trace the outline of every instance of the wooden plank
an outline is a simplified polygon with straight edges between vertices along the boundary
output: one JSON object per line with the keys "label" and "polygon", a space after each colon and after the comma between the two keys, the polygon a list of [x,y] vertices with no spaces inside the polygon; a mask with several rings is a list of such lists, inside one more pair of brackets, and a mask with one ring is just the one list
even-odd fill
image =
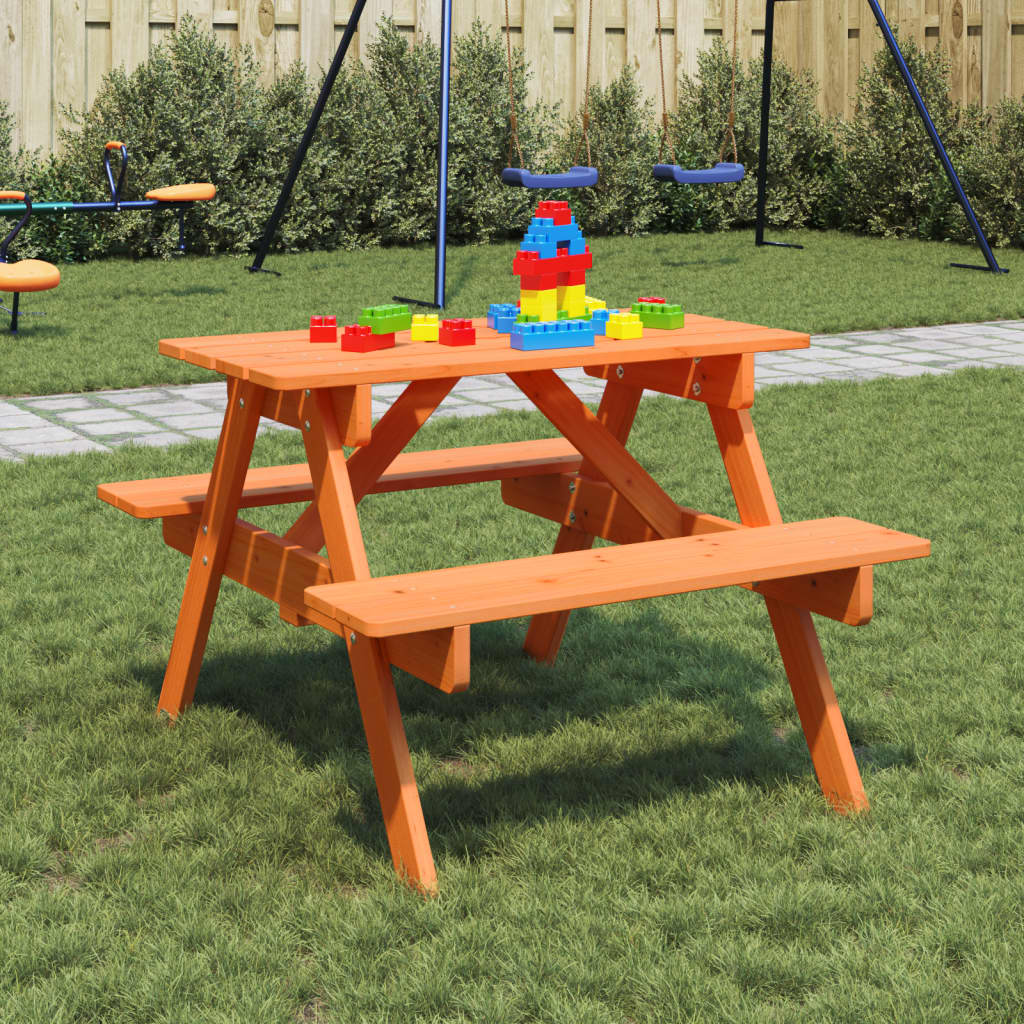
{"label": "wooden plank", "polygon": [[848,36],[847,13],[848,0],[821,0],[824,26],[822,41],[825,48],[825,76],[822,80],[825,109],[832,114],[840,114],[846,111],[848,99]]}
{"label": "wooden plank", "polygon": [[151,29],[154,25],[167,26],[175,26],[177,17],[177,0],[150,0],[149,11],[149,21]]}
{"label": "wooden plank", "polygon": [[28,59],[21,60],[21,103],[22,137],[27,147],[49,150],[53,147],[52,68],[50,58],[52,43],[52,28],[49,3],[26,3],[22,7],[21,44]]}
{"label": "wooden plank", "polygon": [[[563,473],[557,475],[510,479],[502,481],[502,499],[508,505],[555,521],[570,529],[618,543],[632,543],[662,539],[607,483]],[[741,585],[761,594],[855,626],[869,622],[872,612],[872,571],[870,566],[778,581],[768,581]],[[740,524],[679,505],[681,537],[746,528]]]}
{"label": "wooden plank", "polygon": [[87,94],[85,0],[55,0],[53,7],[53,73],[55,128],[57,133],[70,127],[70,123],[63,114],[63,108],[70,107],[83,112],[86,108],[85,99]]}
{"label": "wooden plank", "polygon": [[655,541],[508,561],[458,567],[309,588],[305,598],[311,607],[366,635],[383,636],[459,624],[468,624],[569,608],[588,607],[772,579],[782,579],[928,555],[929,541],[842,516],[835,518]]}
{"label": "wooden plank", "polygon": [[698,52],[704,48],[704,4],[693,0],[675,0],[675,27],[674,31],[675,65],[674,80],[671,84],[666,80],[666,88],[673,108],[678,104],[677,81],[683,72],[692,78],[696,78],[698,69]]}
{"label": "wooden plank", "polygon": [[[359,446],[369,443],[371,431],[371,390],[368,384],[351,388],[334,389],[331,395],[344,444],[348,446]],[[308,429],[315,414],[312,392],[306,389],[302,391],[286,392],[268,392],[264,401],[263,416],[301,430]]]}
{"label": "wooden plank", "polygon": [[925,48],[924,11],[924,0],[900,0],[899,15],[898,21],[901,39],[912,38],[920,50]]}
{"label": "wooden plank", "polygon": [[23,63],[26,50],[22,36],[22,0],[0,0],[0,63],[6,70],[4,98],[13,117],[12,148],[16,150],[26,144],[23,111]]}
{"label": "wooden plank", "polygon": [[102,85],[103,77],[111,70],[111,37],[108,24],[94,24],[86,22],[86,37],[87,55],[86,59],[87,91],[86,102],[88,106],[93,102]]}
{"label": "wooden plank", "polygon": [[621,375],[612,366],[584,367],[585,373],[599,378],[610,379],[615,376],[624,383],[643,389],[690,399],[707,404],[722,405],[733,408],[749,408],[754,402],[754,356],[747,354],[627,365]]}
{"label": "wooden plank", "polygon": [[[208,31],[212,31],[213,25],[213,0],[177,0],[177,22],[179,26],[185,15],[191,15],[202,28]],[[112,0],[112,2],[119,2],[119,0]]]}
{"label": "wooden plank", "polygon": [[658,80],[657,25],[654,5],[650,3],[629,2],[626,6],[626,59],[635,71],[638,84],[645,94],[652,98],[659,97],[660,87]]}
{"label": "wooden plank", "polygon": [[429,37],[436,44],[440,44],[442,16],[442,0],[416,0],[416,14],[415,35],[417,42]]}
{"label": "wooden plank", "polygon": [[950,61],[950,96],[954,103],[963,104],[965,95],[965,41],[966,29],[964,17],[963,0],[939,0],[940,44],[944,49]]}
{"label": "wooden plank", "polygon": [[148,57],[149,41],[148,10],[146,16],[141,16],[139,0],[111,0],[111,21],[110,25],[113,67],[123,66],[126,72],[130,73]]}
{"label": "wooden plank", "polygon": [[[543,0],[523,0],[522,43],[526,59],[533,72],[528,84],[528,101],[533,102],[541,99],[550,100],[554,93],[554,47],[553,16],[549,5]],[[528,160],[531,154],[525,154]]]}
{"label": "wooden plank", "polygon": [[[369,46],[377,39],[380,19],[393,13],[391,0],[367,0],[359,23],[357,52],[360,60],[365,63],[368,58]],[[440,41],[440,15],[438,21],[438,41]],[[317,2],[315,0],[301,0],[304,4]]]}
{"label": "wooden plank", "polygon": [[[525,441],[420,452],[401,452],[386,468],[369,493],[380,493],[499,480],[510,477],[578,471],[582,458],[564,438]],[[193,474],[174,477],[100,484],[97,488],[97,498],[137,518],[162,518],[201,513],[209,485],[210,474]],[[249,468],[238,508],[263,507],[309,501],[314,496],[309,467],[305,462],[291,465]]]}
{"label": "wooden plank", "polygon": [[[827,77],[825,37],[825,13],[821,1],[809,4],[801,4],[801,66],[811,71],[817,83],[824,83]],[[822,113],[826,112],[824,91],[819,87],[817,98],[817,106]]]}
{"label": "wooden plank", "polygon": [[250,46],[260,71],[260,80],[265,87],[271,85],[275,77],[275,38],[274,7],[273,0],[258,0],[258,2],[246,2],[242,4],[239,13],[239,42],[242,47]]}
{"label": "wooden plank", "polygon": [[[337,622],[306,606],[303,595],[306,588],[331,582],[327,559],[239,518],[235,524],[223,572],[225,576],[282,606],[299,612],[299,620],[289,619],[294,624],[316,623],[342,637],[346,631]],[[469,685],[469,627],[461,627],[388,638],[385,647],[390,662],[445,693],[463,692]],[[188,556],[192,554],[200,523],[199,515],[164,518],[162,528],[164,543]]]}
{"label": "wooden plank", "polygon": [[1012,21],[1011,0],[989,0],[984,9],[984,22],[982,30],[983,58],[983,90],[982,101],[985,106],[990,106],[1011,95],[1011,63]]}
{"label": "wooden plank", "polygon": [[322,0],[301,0],[299,33],[300,57],[314,82],[320,82],[330,65],[334,52],[334,15],[333,4]]}
{"label": "wooden plank", "polygon": [[218,444],[208,499],[201,512],[201,532],[194,547],[158,705],[159,709],[175,720],[192,702],[234,525],[238,503],[258,426],[262,395],[259,388],[244,382],[232,381],[229,386],[224,425]]}
{"label": "wooden plank", "polygon": [[774,26],[773,61],[777,59],[794,70],[799,70],[804,66],[802,25],[808,14],[808,4],[795,2],[780,2],[774,6]]}

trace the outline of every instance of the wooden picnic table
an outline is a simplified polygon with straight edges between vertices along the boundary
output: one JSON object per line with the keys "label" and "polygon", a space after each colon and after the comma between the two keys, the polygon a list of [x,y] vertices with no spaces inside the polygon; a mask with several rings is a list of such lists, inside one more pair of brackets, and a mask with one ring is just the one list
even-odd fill
{"label": "wooden picnic table", "polygon": [[[309,342],[305,331],[162,340],[161,353],[226,374],[228,403],[211,474],[103,484],[98,497],[138,518],[162,518],[164,540],[191,558],[158,708],[173,720],[191,704],[221,579],[229,577],[278,603],[281,617],[293,625],[318,624],[345,639],[395,869],[425,891],[436,889],[436,875],[391,673],[392,664],[449,693],[469,684],[469,629],[473,623],[530,615],[524,649],[538,661],[554,662],[572,609],[736,584],[763,596],[825,798],[840,811],[865,809],[867,800],[810,613],[861,626],[872,616],[872,565],[929,554],[929,541],[843,516],[783,524],[751,420],[755,352],[807,347],[808,335],[688,314],[683,329],[645,331],[639,340],[598,339],[596,346],[524,352],[511,349],[507,339],[476,320],[477,344],[461,347],[412,342],[400,331],[395,348],[363,354]],[[367,494],[499,479],[503,502],[559,524],[552,555],[372,578],[359,524],[358,503]],[[740,516],[735,522],[676,504],[624,447],[645,388],[706,405]],[[402,450],[463,376],[506,374],[559,431],[559,438],[410,453]],[[300,429],[308,461],[288,466],[249,468],[260,416]],[[258,528],[237,515],[242,508],[307,503],[283,537]],[[554,371],[578,367],[607,382],[595,416]],[[408,385],[371,430],[371,387],[406,381]],[[592,550],[596,536],[617,543]]]}

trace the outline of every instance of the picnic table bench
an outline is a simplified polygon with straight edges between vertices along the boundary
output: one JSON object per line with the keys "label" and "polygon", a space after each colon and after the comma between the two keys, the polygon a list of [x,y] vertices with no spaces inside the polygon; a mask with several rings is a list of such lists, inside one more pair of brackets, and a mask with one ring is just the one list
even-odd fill
{"label": "picnic table bench", "polygon": [[[162,518],[164,541],[191,559],[159,706],[172,720],[191,704],[220,583],[225,575],[274,601],[289,624],[323,626],[346,642],[395,869],[425,891],[436,888],[436,875],[391,673],[392,664],[449,693],[469,686],[469,629],[474,623],[530,615],[524,647],[537,660],[554,662],[572,609],[738,584],[764,598],[822,791],[838,811],[865,809],[867,800],[811,618],[811,611],[856,626],[871,619],[873,565],[928,555],[929,541],[843,516],[783,524],[751,420],[755,352],[807,346],[808,335],[688,314],[685,328],[644,331],[641,340],[600,340],[594,347],[523,352],[510,349],[506,338],[477,321],[477,345],[456,348],[412,342],[400,331],[396,348],[355,354],[311,345],[304,331],[163,340],[161,352],[226,374],[228,402],[212,473],[99,485],[99,497],[136,518]],[[499,480],[503,502],[559,524],[551,555],[372,578],[358,521],[358,504],[365,494]],[[624,447],[644,390],[681,396],[706,406],[739,513],[738,522],[694,510],[671,499]],[[557,438],[424,452],[402,451],[462,376],[505,373],[560,432]],[[251,469],[248,465],[261,415],[300,429],[308,461],[295,465]],[[241,509],[290,503],[307,504],[283,536],[259,528],[237,516]],[[578,366],[607,384],[596,416],[574,395],[554,371]],[[373,384],[409,382],[385,415],[371,429],[370,396]],[[618,545],[592,549],[598,536]]]}

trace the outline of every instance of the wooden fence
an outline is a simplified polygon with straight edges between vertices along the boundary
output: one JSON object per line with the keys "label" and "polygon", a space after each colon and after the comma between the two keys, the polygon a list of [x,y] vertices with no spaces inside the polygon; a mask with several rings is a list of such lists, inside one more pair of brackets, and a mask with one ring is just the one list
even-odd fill
{"label": "wooden fence", "polygon": [[[114,66],[134,67],[188,12],[230,47],[251,44],[268,82],[296,58],[313,68],[326,68],[351,10],[351,0],[0,0],[0,63],[3,86],[0,95],[16,117],[16,143],[46,149],[55,146],[63,104],[81,108],[92,100],[104,75]],[[1004,97],[1024,95],[1024,0],[885,0],[883,5],[892,23],[928,50],[941,45],[953,61],[949,92],[956,101],[992,103]],[[865,0],[807,0],[776,5],[776,54],[793,66],[811,68],[820,84],[820,109],[849,114],[860,68],[883,43]],[[575,110],[584,89],[589,0],[509,0],[514,45],[521,45],[534,71],[533,93]],[[669,104],[674,104],[677,73],[696,71],[698,51],[719,36],[731,43],[734,5],[738,3],[738,52],[744,61],[762,52],[765,0],[662,0],[664,54]],[[655,0],[593,0],[592,82],[607,84],[628,61],[652,98],[659,99]],[[389,14],[412,41],[426,35],[439,38],[442,0],[368,0],[352,56],[362,53],[379,17]],[[454,31],[459,35],[477,18],[497,26],[504,25],[504,0],[453,0]]]}

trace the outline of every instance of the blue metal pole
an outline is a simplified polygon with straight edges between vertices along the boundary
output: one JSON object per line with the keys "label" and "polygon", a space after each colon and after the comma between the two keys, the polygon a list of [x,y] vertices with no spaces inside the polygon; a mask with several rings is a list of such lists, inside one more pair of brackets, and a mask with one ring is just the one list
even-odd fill
{"label": "blue metal pole", "polygon": [[441,37],[440,103],[438,152],[439,168],[437,203],[437,222],[435,280],[435,303],[440,310],[445,307],[447,191],[448,163],[448,142],[451,54],[451,24],[452,0],[444,0]]}
{"label": "blue metal pole", "polygon": [[951,266],[969,269],[987,269],[995,273],[1008,273],[1008,270],[999,266],[982,231],[969,201],[944,147],[883,12],[876,0],[867,0],[888,47],[896,62],[941,163],[964,211],[978,244],[988,264],[987,268],[953,262]]}

